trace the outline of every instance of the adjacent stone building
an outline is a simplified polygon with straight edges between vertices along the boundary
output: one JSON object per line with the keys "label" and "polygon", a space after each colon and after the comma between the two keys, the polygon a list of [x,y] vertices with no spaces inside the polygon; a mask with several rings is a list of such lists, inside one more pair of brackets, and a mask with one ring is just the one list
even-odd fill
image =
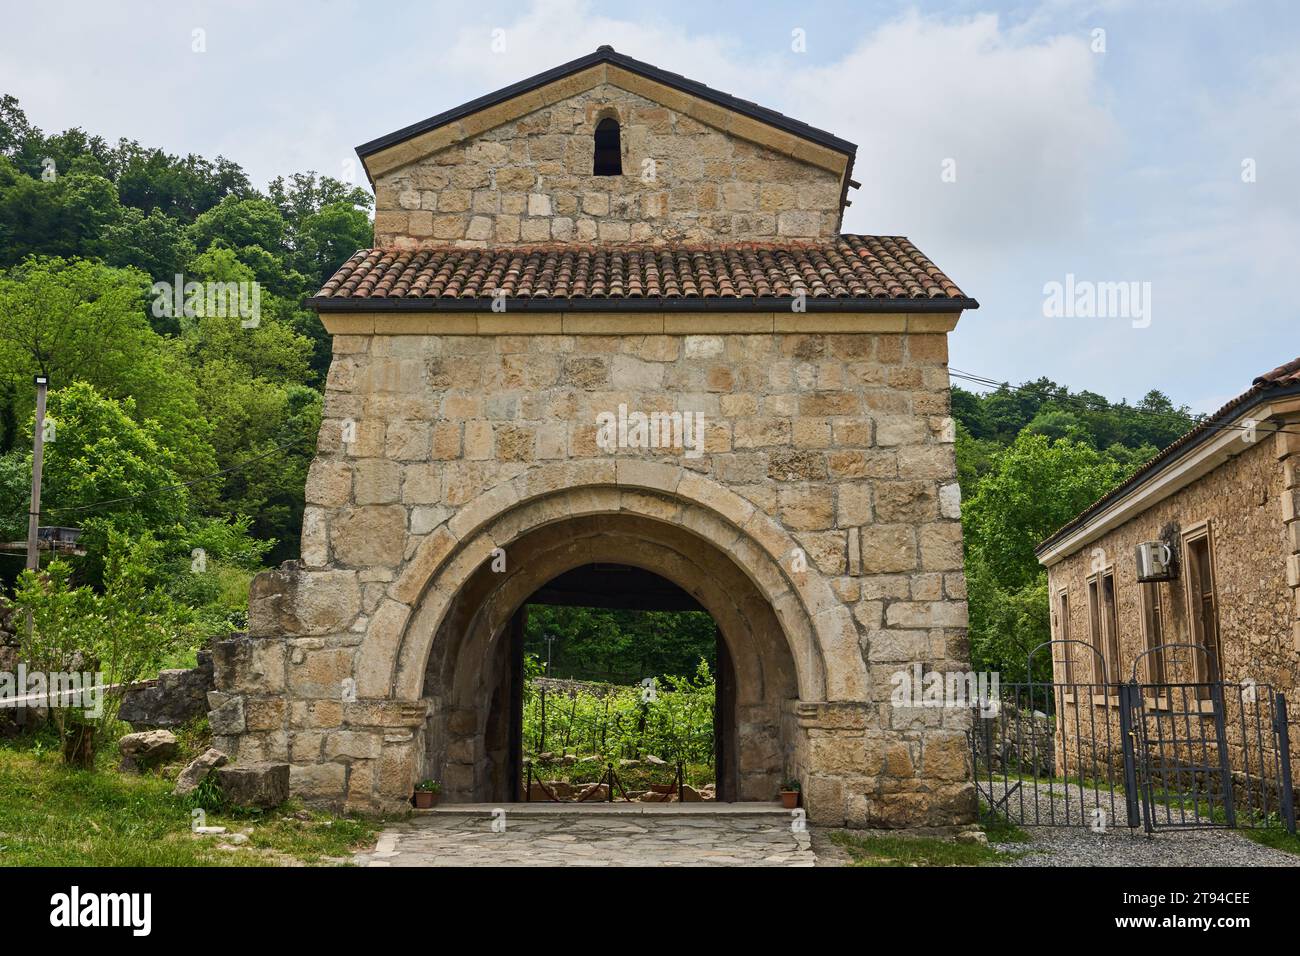
{"label": "adjacent stone building", "polygon": [[823,131],[605,49],[359,148],[376,191],[375,248],[355,254],[312,300],[334,342],[318,449],[308,480],[300,562],[258,576],[252,591],[249,636],[217,648],[213,733],[240,760],[288,760],[293,792],[305,800],[364,810],[403,809],[417,779],[439,778],[448,801],[511,800],[518,796],[518,609],[550,580],[579,568],[628,565],[673,583],[714,617],[726,649],[729,692],[718,721],[727,766],[722,799],[773,800],[782,777],[799,778],[810,818],[824,823],[893,826],[963,823],[974,815],[964,708],[923,710],[890,706],[891,674],[907,666],[967,670],[966,604],[945,338],[972,301],[906,239],[839,234],[855,147]]}
{"label": "adjacent stone building", "polygon": [[[1048,570],[1053,638],[1073,643],[1055,646],[1055,682],[1067,685],[1138,681],[1153,712],[1179,709],[1164,702],[1208,696],[1204,685],[1219,681],[1236,686],[1225,695],[1229,713],[1224,728],[1234,771],[1245,772],[1243,746],[1257,736],[1265,753],[1272,733],[1272,715],[1254,711],[1272,699],[1261,688],[1282,692],[1293,702],[1300,693],[1300,358],[1256,378],[1250,387],[1041,544],[1036,553]],[[1171,564],[1165,580],[1139,581],[1136,548],[1149,541]],[[1093,690],[1092,719],[1097,727],[1111,726],[1114,748],[1118,748],[1118,698]],[[1194,738],[1200,731],[1193,721],[1179,721],[1180,732]],[[1074,730],[1062,721],[1067,749]],[[1292,752],[1297,753],[1300,735],[1291,735]]]}

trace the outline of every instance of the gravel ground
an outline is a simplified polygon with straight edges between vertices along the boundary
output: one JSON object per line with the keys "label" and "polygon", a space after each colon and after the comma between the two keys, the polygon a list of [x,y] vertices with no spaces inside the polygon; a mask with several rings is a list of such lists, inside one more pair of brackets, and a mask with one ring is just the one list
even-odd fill
{"label": "gravel ground", "polygon": [[[1021,825],[1033,837],[1030,843],[994,844],[999,849],[1023,854],[1005,865],[1019,867],[1100,866],[1167,866],[1171,867],[1232,866],[1294,867],[1300,864],[1300,858],[1253,842],[1237,831],[1222,829],[1198,830],[1162,830],[1149,837],[1141,828],[1131,831],[1125,826],[1108,826],[1105,832],[1095,832],[1085,825],[1064,827],[1033,826],[1032,788],[1025,789],[1024,818],[1030,825]],[[1038,819],[1046,820],[1054,809],[1058,821],[1066,818],[1067,807],[1064,786],[1040,784],[1037,791]],[[1085,810],[1099,803],[1111,819],[1110,797],[1084,788]],[[1080,820],[1079,789],[1073,786],[1069,796],[1070,820]],[[1021,813],[1019,792],[1010,800],[1014,817]],[[1004,789],[1000,781],[994,781],[994,795],[1000,798]],[[1122,820],[1124,811],[1122,797],[1115,799]]]}

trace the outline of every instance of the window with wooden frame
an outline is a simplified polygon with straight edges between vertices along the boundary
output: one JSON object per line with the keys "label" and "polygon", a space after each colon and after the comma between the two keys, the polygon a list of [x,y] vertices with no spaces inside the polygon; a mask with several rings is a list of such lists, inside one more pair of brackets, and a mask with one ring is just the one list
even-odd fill
{"label": "window with wooden frame", "polygon": [[1119,636],[1114,575],[1108,569],[1101,576],[1105,631],[1102,648],[1105,659],[1106,680],[1111,683],[1120,682],[1120,659]]}
{"label": "window with wooden frame", "polygon": [[[1057,605],[1057,640],[1068,641],[1070,637],[1070,603],[1067,589],[1062,589],[1058,592]],[[1062,665],[1061,674],[1062,682],[1067,685],[1073,685],[1075,681],[1074,672],[1074,649],[1072,644],[1066,643],[1059,645]]]}
{"label": "window with wooden frame", "polygon": [[[1203,522],[1183,533],[1182,537],[1186,582],[1187,608],[1191,642],[1203,648],[1205,653],[1192,653],[1195,679],[1198,684],[1207,685],[1223,679],[1213,556],[1213,540],[1209,522]],[[1210,698],[1210,687],[1203,686],[1197,690],[1202,699]]]}
{"label": "window with wooden frame", "polygon": [[[1116,682],[1119,663],[1119,647],[1114,578],[1112,569],[1106,569],[1088,578],[1089,624],[1089,640],[1098,653],[1091,654],[1093,683],[1099,685]],[[1105,693],[1105,688],[1096,688],[1093,693]]]}
{"label": "window with wooden frame", "polygon": [[[1163,643],[1162,595],[1160,582],[1139,583],[1139,588],[1144,645],[1144,650],[1148,652],[1144,657],[1146,680],[1148,684],[1162,685],[1167,682],[1163,650],[1159,649]],[[1158,687],[1155,692],[1157,696],[1161,693]]]}

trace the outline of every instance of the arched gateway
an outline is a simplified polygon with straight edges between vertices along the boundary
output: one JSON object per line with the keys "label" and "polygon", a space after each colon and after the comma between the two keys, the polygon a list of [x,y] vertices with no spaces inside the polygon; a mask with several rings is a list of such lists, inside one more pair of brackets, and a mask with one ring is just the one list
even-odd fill
{"label": "arched gateway", "polygon": [[[719,792],[724,799],[771,800],[782,777],[799,778],[810,817],[820,822],[894,826],[962,823],[973,815],[963,710],[893,707],[891,676],[914,667],[966,670],[965,600],[945,337],[972,302],[907,240],[838,234],[854,147],[835,137],[606,49],[358,149],[377,193],[376,248],[355,254],[313,301],[334,343],[318,450],[308,478],[301,559],[255,579],[248,636],[219,645],[211,721],[218,744],[240,761],[289,761],[293,793],[309,801],[366,810],[403,809],[418,778],[439,778],[450,801],[515,800],[520,788],[510,700],[519,688],[511,640],[521,606],[552,581],[577,569],[617,564],[672,583],[715,619],[728,668]],[[617,141],[596,131],[613,119]]]}

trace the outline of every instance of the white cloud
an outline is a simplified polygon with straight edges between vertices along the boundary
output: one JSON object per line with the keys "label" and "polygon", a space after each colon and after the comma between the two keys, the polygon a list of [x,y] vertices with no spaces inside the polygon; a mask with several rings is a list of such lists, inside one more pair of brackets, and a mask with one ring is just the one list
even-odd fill
{"label": "white cloud", "polygon": [[[1082,218],[1091,186],[1097,182],[1116,139],[1115,125],[1099,102],[1095,60],[1083,36],[1062,36],[1038,42],[1013,42],[992,15],[949,21],[910,15],[879,28],[844,59],[788,77],[792,97],[813,106],[814,120],[861,144],[854,175],[864,186],[856,192],[848,224],[862,231],[943,237],[948,244],[997,244],[1007,248],[1063,237]],[[955,160],[956,182],[941,181],[940,170],[945,159]]]}

